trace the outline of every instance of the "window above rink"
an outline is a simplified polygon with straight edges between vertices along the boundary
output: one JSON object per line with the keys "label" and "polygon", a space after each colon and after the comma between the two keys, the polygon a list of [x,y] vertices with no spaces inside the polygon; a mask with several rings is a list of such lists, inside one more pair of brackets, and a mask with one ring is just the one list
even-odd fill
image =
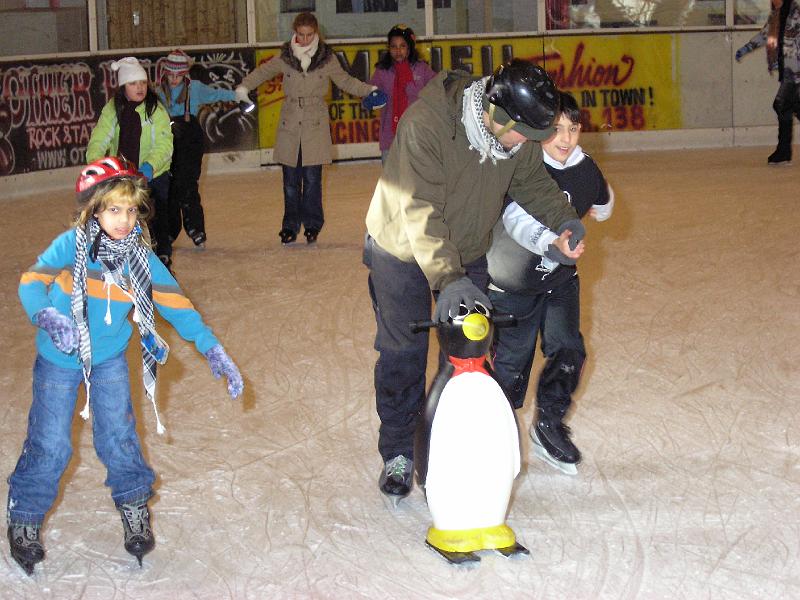
{"label": "window above rink", "polygon": [[419,39],[452,36],[579,31],[586,34],[611,30],[651,29],[676,31],[698,29],[758,29],[766,22],[771,0],[192,0],[117,2],[106,0],[0,0],[0,57],[9,58],[119,50],[150,50],[179,47],[276,46],[288,40],[292,33],[292,23],[298,12],[309,11],[316,15],[324,38],[333,41],[382,39],[394,25],[401,23],[411,27]]}

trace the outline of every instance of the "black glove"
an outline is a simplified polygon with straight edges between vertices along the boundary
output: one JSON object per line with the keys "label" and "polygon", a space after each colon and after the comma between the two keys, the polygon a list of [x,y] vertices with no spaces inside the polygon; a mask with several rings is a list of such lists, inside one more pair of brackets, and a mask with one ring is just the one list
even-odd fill
{"label": "black glove", "polygon": [[[585,228],[581,221],[577,219],[571,219],[562,224],[557,232],[559,236],[566,230],[569,230],[573,233],[569,239],[569,246],[571,250],[574,250],[585,235]],[[568,257],[562,253],[560,249],[551,243],[543,255],[549,259],[564,265],[576,265],[576,259]]]}
{"label": "black glove", "polygon": [[446,322],[451,315],[451,311],[455,310],[455,317],[458,313],[459,306],[463,304],[468,308],[474,308],[476,301],[491,309],[492,305],[487,296],[467,277],[464,276],[459,279],[448,284],[441,290],[436,303],[434,314],[434,320],[441,322]]}

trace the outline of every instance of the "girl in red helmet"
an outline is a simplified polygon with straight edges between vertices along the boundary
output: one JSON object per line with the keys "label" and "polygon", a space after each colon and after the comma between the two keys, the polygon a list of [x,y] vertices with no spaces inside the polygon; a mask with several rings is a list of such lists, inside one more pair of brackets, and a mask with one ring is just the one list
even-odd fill
{"label": "girl in red helmet", "polygon": [[[37,355],[33,371],[33,398],[29,416],[27,434],[17,466],[10,477],[7,509],[8,533],[12,556],[30,575],[45,553],[39,533],[45,516],[55,502],[61,478],[72,454],[71,425],[80,383],[84,383],[87,401],[81,415],[86,419],[93,415],[93,441],[98,456],[107,469],[106,484],[123,521],[125,549],[140,560],[154,545],[147,502],[151,496],[155,475],[143,458],[132,407],[126,351],[134,327],[128,318],[129,313],[140,335],[144,389],[155,410],[156,365],[165,363],[169,348],[155,330],[154,309],[207,357],[214,377],[226,376],[229,394],[236,399],[244,390],[240,372],[162,262],[151,251],[143,220],[148,215],[148,189],[145,179],[133,164],[108,156],[85,167],[77,181],[78,209],[73,228],[59,235],[22,276],[18,293],[31,322],[37,326]],[[164,432],[156,410],[157,432]]]}

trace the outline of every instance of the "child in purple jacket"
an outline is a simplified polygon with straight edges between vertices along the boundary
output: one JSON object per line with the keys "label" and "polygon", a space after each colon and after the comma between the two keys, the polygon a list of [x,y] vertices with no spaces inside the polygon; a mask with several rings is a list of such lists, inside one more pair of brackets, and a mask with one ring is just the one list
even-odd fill
{"label": "child in purple jacket", "polygon": [[399,24],[392,27],[388,34],[388,51],[384,53],[376,64],[376,69],[369,83],[376,86],[386,94],[388,101],[381,114],[379,147],[384,161],[395,135],[398,121],[407,107],[417,99],[419,91],[436,75],[428,64],[420,59],[415,47],[415,36],[412,28]]}

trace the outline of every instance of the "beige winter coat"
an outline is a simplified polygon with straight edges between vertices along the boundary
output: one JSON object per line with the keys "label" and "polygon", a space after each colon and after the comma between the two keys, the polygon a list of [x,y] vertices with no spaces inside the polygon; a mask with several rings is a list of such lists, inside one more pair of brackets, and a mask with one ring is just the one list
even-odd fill
{"label": "beige winter coat", "polygon": [[243,79],[242,85],[250,90],[282,73],[283,77],[283,90],[285,97],[281,110],[274,151],[274,161],[292,167],[297,165],[298,153],[302,146],[302,165],[330,164],[332,159],[332,145],[327,104],[325,100],[331,79],[339,88],[352,95],[363,97],[375,88],[347,74],[329,46],[320,41],[306,73],[302,71],[299,60],[293,55],[289,41],[282,46],[281,54],[256,68]]}

